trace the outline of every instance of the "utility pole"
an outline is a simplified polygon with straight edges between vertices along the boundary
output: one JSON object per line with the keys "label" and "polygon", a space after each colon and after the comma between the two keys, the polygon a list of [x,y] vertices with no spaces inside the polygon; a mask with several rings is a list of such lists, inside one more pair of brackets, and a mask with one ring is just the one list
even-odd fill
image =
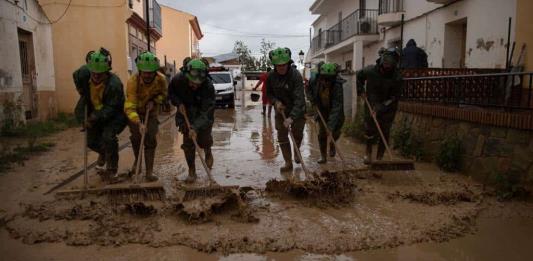
{"label": "utility pole", "polygon": [[152,1],[150,0],[145,0],[145,5],[146,13],[145,11],[146,29],[147,46],[147,50],[150,51],[151,49],[150,40],[150,29],[149,6],[149,1]]}

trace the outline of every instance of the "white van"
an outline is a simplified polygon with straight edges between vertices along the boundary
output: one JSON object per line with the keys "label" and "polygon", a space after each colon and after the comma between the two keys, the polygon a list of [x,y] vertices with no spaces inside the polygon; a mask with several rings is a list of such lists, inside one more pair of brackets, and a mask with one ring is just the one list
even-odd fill
{"label": "white van", "polygon": [[234,81],[232,73],[229,71],[222,70],[224,71],[213,71],[209,72],[211,78],[215,89],[216,95],[216,106],[223,106],[227,105],[229,109],[235,107],[235,86],[237,82]]}

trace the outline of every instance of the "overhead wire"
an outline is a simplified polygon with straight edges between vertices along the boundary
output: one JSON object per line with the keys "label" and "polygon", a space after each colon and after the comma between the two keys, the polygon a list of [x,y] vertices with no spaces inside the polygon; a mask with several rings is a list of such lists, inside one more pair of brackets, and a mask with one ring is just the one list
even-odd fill
{"label": "overhead wire", "polygon": [[72,0],[69,0],[68,4],[61,15],[57,18],[52,21],[48,18],[49,21],[48,22],[44,22],[39,19],[35,18],[27,12],[28,11],[24,8],[18,5],[17,2],[12,2],[8,0],[4,0],[11,4],[20,9],[31,19],[39,24],[48,25],[54,24],[60,21],[66,14],[70,7],[72,3]]}

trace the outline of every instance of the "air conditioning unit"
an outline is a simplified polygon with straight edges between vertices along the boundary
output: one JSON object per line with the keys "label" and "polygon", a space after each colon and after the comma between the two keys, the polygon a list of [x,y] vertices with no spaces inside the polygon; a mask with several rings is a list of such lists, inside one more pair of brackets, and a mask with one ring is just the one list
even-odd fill
{"label": "air conditioning unit", "polygon": [[359,33],[363,34],[367,34],[371,32],[373,28],[375,21],[369,17],[363,17],[365,18],[360,18],[359,21],[358,26],[359,24]]}

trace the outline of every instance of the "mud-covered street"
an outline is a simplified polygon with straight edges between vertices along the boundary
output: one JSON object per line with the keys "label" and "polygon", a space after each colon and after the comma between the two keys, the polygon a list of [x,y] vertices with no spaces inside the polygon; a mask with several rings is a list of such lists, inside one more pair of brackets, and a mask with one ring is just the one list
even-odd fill
{"label": "mud-covered street", "polygon": [[[123,205],[109,205],[105,197],[89,196],[85,198],[55,198],[53,194],[43,196],[51,187],[79,170],[83,164],[82,135],[78,129],[70,129],[49,138],[57,144],[52,151],[32,158],[26,164],[0,176],[0,250],[3,260],[168,260],[297,260],[447,260],[451,258],[462,260],[525,260],[533,254],[530,246],[533,223],[533,204],[525,202],[500,203],[481,185],[462,175],[441,173],[431,164],[419,163],[416,171],[379,172],[361,171],[345,176],[354,183],[354,194],[338,202],[304,198],[294,198],[284,193],[265,191],[266,183],[273,179],[303,178],[302,169],[297,167],[291,177],[281,175],[279,169],[282,159],[277,146],[273,115],[270,119],[260,114],[260,107],[247,103],[234,109],[218,109],[215,116],[213,153],[215,158],[213,174],[218,184],[250,187],[236,204],[223,204],[201,217],[191,216],[176,207],[177,188],[186,176],[186,166],[180,146],[182,138],[177,132],[173,119],[162,123],[157,151],[155,172],[165,186],[167,200],[163,202],[147,202],[148,212],[140,214]],[[302,153],[310,169],[319,172],[316,127],[312,121],[307,122]],[[342,137],[339,144],[354,166],[362,167],[361,145]],[[120,173],[126,172],[132,163],[132,151],[129,147],[120,152]],[[340,161],[331,159],[323,170],[340,170]],[[90,172],[90,185],[102,185],[93,168]],[[197,163],[201,185],[207,182],[206,174]],[[129,133],[127,129],[121,134],[120,144],[127,142]],[[82,177],[64,187],[81,187]],[[95,160],[96,155],[90,154],[90,162]]]}

